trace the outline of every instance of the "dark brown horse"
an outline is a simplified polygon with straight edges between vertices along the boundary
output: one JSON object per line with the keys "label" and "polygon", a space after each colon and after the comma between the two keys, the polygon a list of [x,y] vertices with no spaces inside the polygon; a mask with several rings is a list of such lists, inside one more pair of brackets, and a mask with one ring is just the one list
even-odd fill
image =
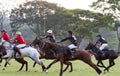
{"label": "dark brown horse", "polygon": [[71,55],[69,54],[64,53],[69,51],[67,50],[65,50],[67,49],[63,46],[55,44],[56,43],[44,42],[40,37],[39,41],[39,45],[41,45],[40,49],[41,48],[40,50],[45,51],[45,49],[51,49],[56,53],[56,57],[54,61],[50,64],[48,65],[47,69],[49,69],[52,65],[58,61],[60,61],[60,65],[61,64],[59,76],[62,76],[63,72],[63,64],[70,65],[69,59],[70,60],[81,60],[90,66],[95,70],[97,70],[95,71],[99,74],[103,73],[101,71],[97,66],[98,65],[96,65],[92,62],[90,53],[87,51],[82,50],[78,49],[77,48],[74,55],[74,59],[70,59],[71,57]]}
{"label": "dark brown horse", "polygon": [[[97,65],[100,67],[104,67],[105,68],[104,71],[107,71],[105,70],[109,71],[110,67],[113,67],[111,66],[115,65],[114,59],[115,60],[117,57],[118,59],[118,53],[116,51],[112,50],[107,50],[105,56],[99,56],[98,53],[98,49],[95,45],[90,42],[89,43],[85,49],[88,50],[92,50],[89,52],[92,52],[95,56],[96,60],[98,60]],[[109,59],[109,66],[107,67],[103,64],[102,60],[107,60],[105,59]],[[99,65],[100,64],[102,65]]]}
{"label": "dark brown horse", "polygon": [[[40,55],[40,59],[51,59],[52,60],[56,58],[54,54],[49,50],[51,49],[46,49],[45,53],[44,54],[42,50],[40,50],[39,51]],[[37,37],[32,41],[31,46],[35,46],[37,48],[36,46],[38,46],[39,49],[41,49],[42,45],[41,47],[41,43],[39,43],[39,39]],[[73,67],[71,61],[69,66],[68,64],[65,69],[63,71],[65,72],[68,68],[70,65],[70,71],[68,72],[72,72],[73,71]],[[34,68],[36,64],[36,61],[33,65]]]}
{"label": "dark brown horse", "polygon": [[[21,71],[23,68],[25,64],[26,66],[26,71],[28,71],[28,65],[27,61],[26,61],[22,58],[15,58],[16,61],[22,64],[21,68],[17,71]],[[5,54],[6,56],[6,50],[4,46],[2,45],[0,45],[0,51],[1,49],[0,58],[1,61],[0,62],[2,62],[2,58]],[[5,62],[4,68],[5,67],[6,67],[8,63],[9,62]],[[2,69],[5,70],[5,68]]]}

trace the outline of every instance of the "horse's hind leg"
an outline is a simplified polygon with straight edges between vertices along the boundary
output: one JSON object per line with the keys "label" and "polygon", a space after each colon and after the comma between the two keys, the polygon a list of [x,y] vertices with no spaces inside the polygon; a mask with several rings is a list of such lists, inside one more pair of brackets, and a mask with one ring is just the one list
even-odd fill
{"label": "horse's hind leg", "polygon": [[9,59],[7,62],[7,59],[5,59],[6,61],[4,65],[2,70],[6,70],[5,69],[7,66],[8,63],[10,66]]}
{"label": "horse's hind leg", "polygon": [[15,58],[16,61],[22,64],[21,68],[18,70],[21,71],[23,69],[24,65],[25,63],[26,65],[26,71],[28,71],[28,65],[27,61],[26,61],[22,58]]}
{"label": "horse's hind leg", "polygon": [[94,69],[95,69],[98,74],[101,74],[103,72],[96,66],[98,65],[96,65],[92,62],[91,57],[90,55],[86,55],[88,56],[81,59],[81,60],[89,65]]}
{"label": "horse's hind leg", "polygon": [[109,60],[109,66],[103,70],[106,71],[106,69],[109,73],[109,68],[115,65],[115,64],[114,60]]}
{"label": "horse's hind leg", "polygon": [[[37,62],[34,62],[33,67],[35,67],[36,63]],[[42,59],[42,57],[39,57],[39,59]]]}
{"label": "horse's hind leg", "polygon": [[68,68],[70,65],[70,71],[68,72],[72,72],[73,71],[73,67],[71,62],[69,62],[65,61],[64,65],[65,64],[68,66],[62,71],[65,72]]}
{"label": "horse's hind leg", "polygon": [[5,63],[2,70],[5,70],[6,66],[7,66],[8,62],[5,62]]}
{"label": "horse's hind leg", "polygon": [[32,58],[31,56],[32,60],[33,60],[40,65],[41,65],[43,71],[46,72],[47,72],[46,68],[43,63],[39,58],[39,57],[40,56],[35,54]]}

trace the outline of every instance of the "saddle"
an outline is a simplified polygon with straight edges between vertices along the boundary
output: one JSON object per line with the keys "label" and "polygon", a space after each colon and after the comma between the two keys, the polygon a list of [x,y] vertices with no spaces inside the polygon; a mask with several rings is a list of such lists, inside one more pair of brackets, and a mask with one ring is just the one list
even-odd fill
{"label": "saddle", "polygon": [[103,52],[107,53],[109,50],[110,49],[106,48],[102,50]]}
{"label": "saddle", "polygon": [[29,47],[29,45],[27,45],[25,46],[17,49],[23,49],[27,47]]}
{"label": "saddle", "polygon": [[98,56],[103,57],[107,55],[109,50],[110,49],[106,48],[101,51],[98,51]]}
{"label": "saddle", "polygon": [[47,54],[54,55],[54,51],[53,51],[50,49],[46,49],[45,52]]}

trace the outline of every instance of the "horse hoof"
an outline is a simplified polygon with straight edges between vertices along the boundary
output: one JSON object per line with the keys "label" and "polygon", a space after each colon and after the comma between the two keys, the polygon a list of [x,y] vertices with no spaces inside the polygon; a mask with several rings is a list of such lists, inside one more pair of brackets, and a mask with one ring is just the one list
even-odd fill
{"label": "horse hoof", "polygon": [[4,70],[5,70],[5,68],[1,69]]}
{"label": "horse hoof", "polygon": [[99,76],[103,76],[101,75],[104,74],[104,71],[102,71],[99,75]]}
{"label": "horse hoof", "polygon": [[103,74],[107,73],[105,72],[107,71],[103,71]]}
{"label": "horse hoof", "polygon": [[16,71],[18,72],[22,71],[20,70]]}
{"label": "horse hoof", "polygon": [[43,72],[48,73],[48,70],[46,69],[43,70],[45,71]]}

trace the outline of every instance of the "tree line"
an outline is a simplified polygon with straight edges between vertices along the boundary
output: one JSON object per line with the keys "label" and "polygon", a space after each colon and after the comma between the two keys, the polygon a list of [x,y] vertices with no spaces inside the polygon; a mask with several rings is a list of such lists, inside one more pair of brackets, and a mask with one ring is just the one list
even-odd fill
{"label": "tree line", "polygon": [[[115,26],[114,28],[113,24],[115,21],[115,19],[114,14],[108,13],[100,13],[87,10],[77,9],[72,10],[61,7],[56,4],[52,3],[49,3],[45,1],[37,0],[29,1],[23,4],[19,5],[19,8],[12,9],[11,13],[10,14],[10,23],[11,29],[13,34],[20,28],[26,25],[33,31],[36,36],[45,35],[47,30],[50,29],[54,30],[54,33],[58,36],[60,36],[57,38],[60,38],[64,36],[66,31],[69,30],[73,30],[78,39],[79,45],[84,38],[92,39],[93,37],[94,32],[98,32],[100,28],[104,27],[105,28],[109,28],[111,30],[115,30]],[[98,1],[93,3],[92,6],[93,7],[99,8],[101,7],[97,6],[100,2],[105,1],[112,1],[110,0],[98,0]],[[119,25],[118,23],[116,26]],[[105,8],[104,10],[106,10]]]}

